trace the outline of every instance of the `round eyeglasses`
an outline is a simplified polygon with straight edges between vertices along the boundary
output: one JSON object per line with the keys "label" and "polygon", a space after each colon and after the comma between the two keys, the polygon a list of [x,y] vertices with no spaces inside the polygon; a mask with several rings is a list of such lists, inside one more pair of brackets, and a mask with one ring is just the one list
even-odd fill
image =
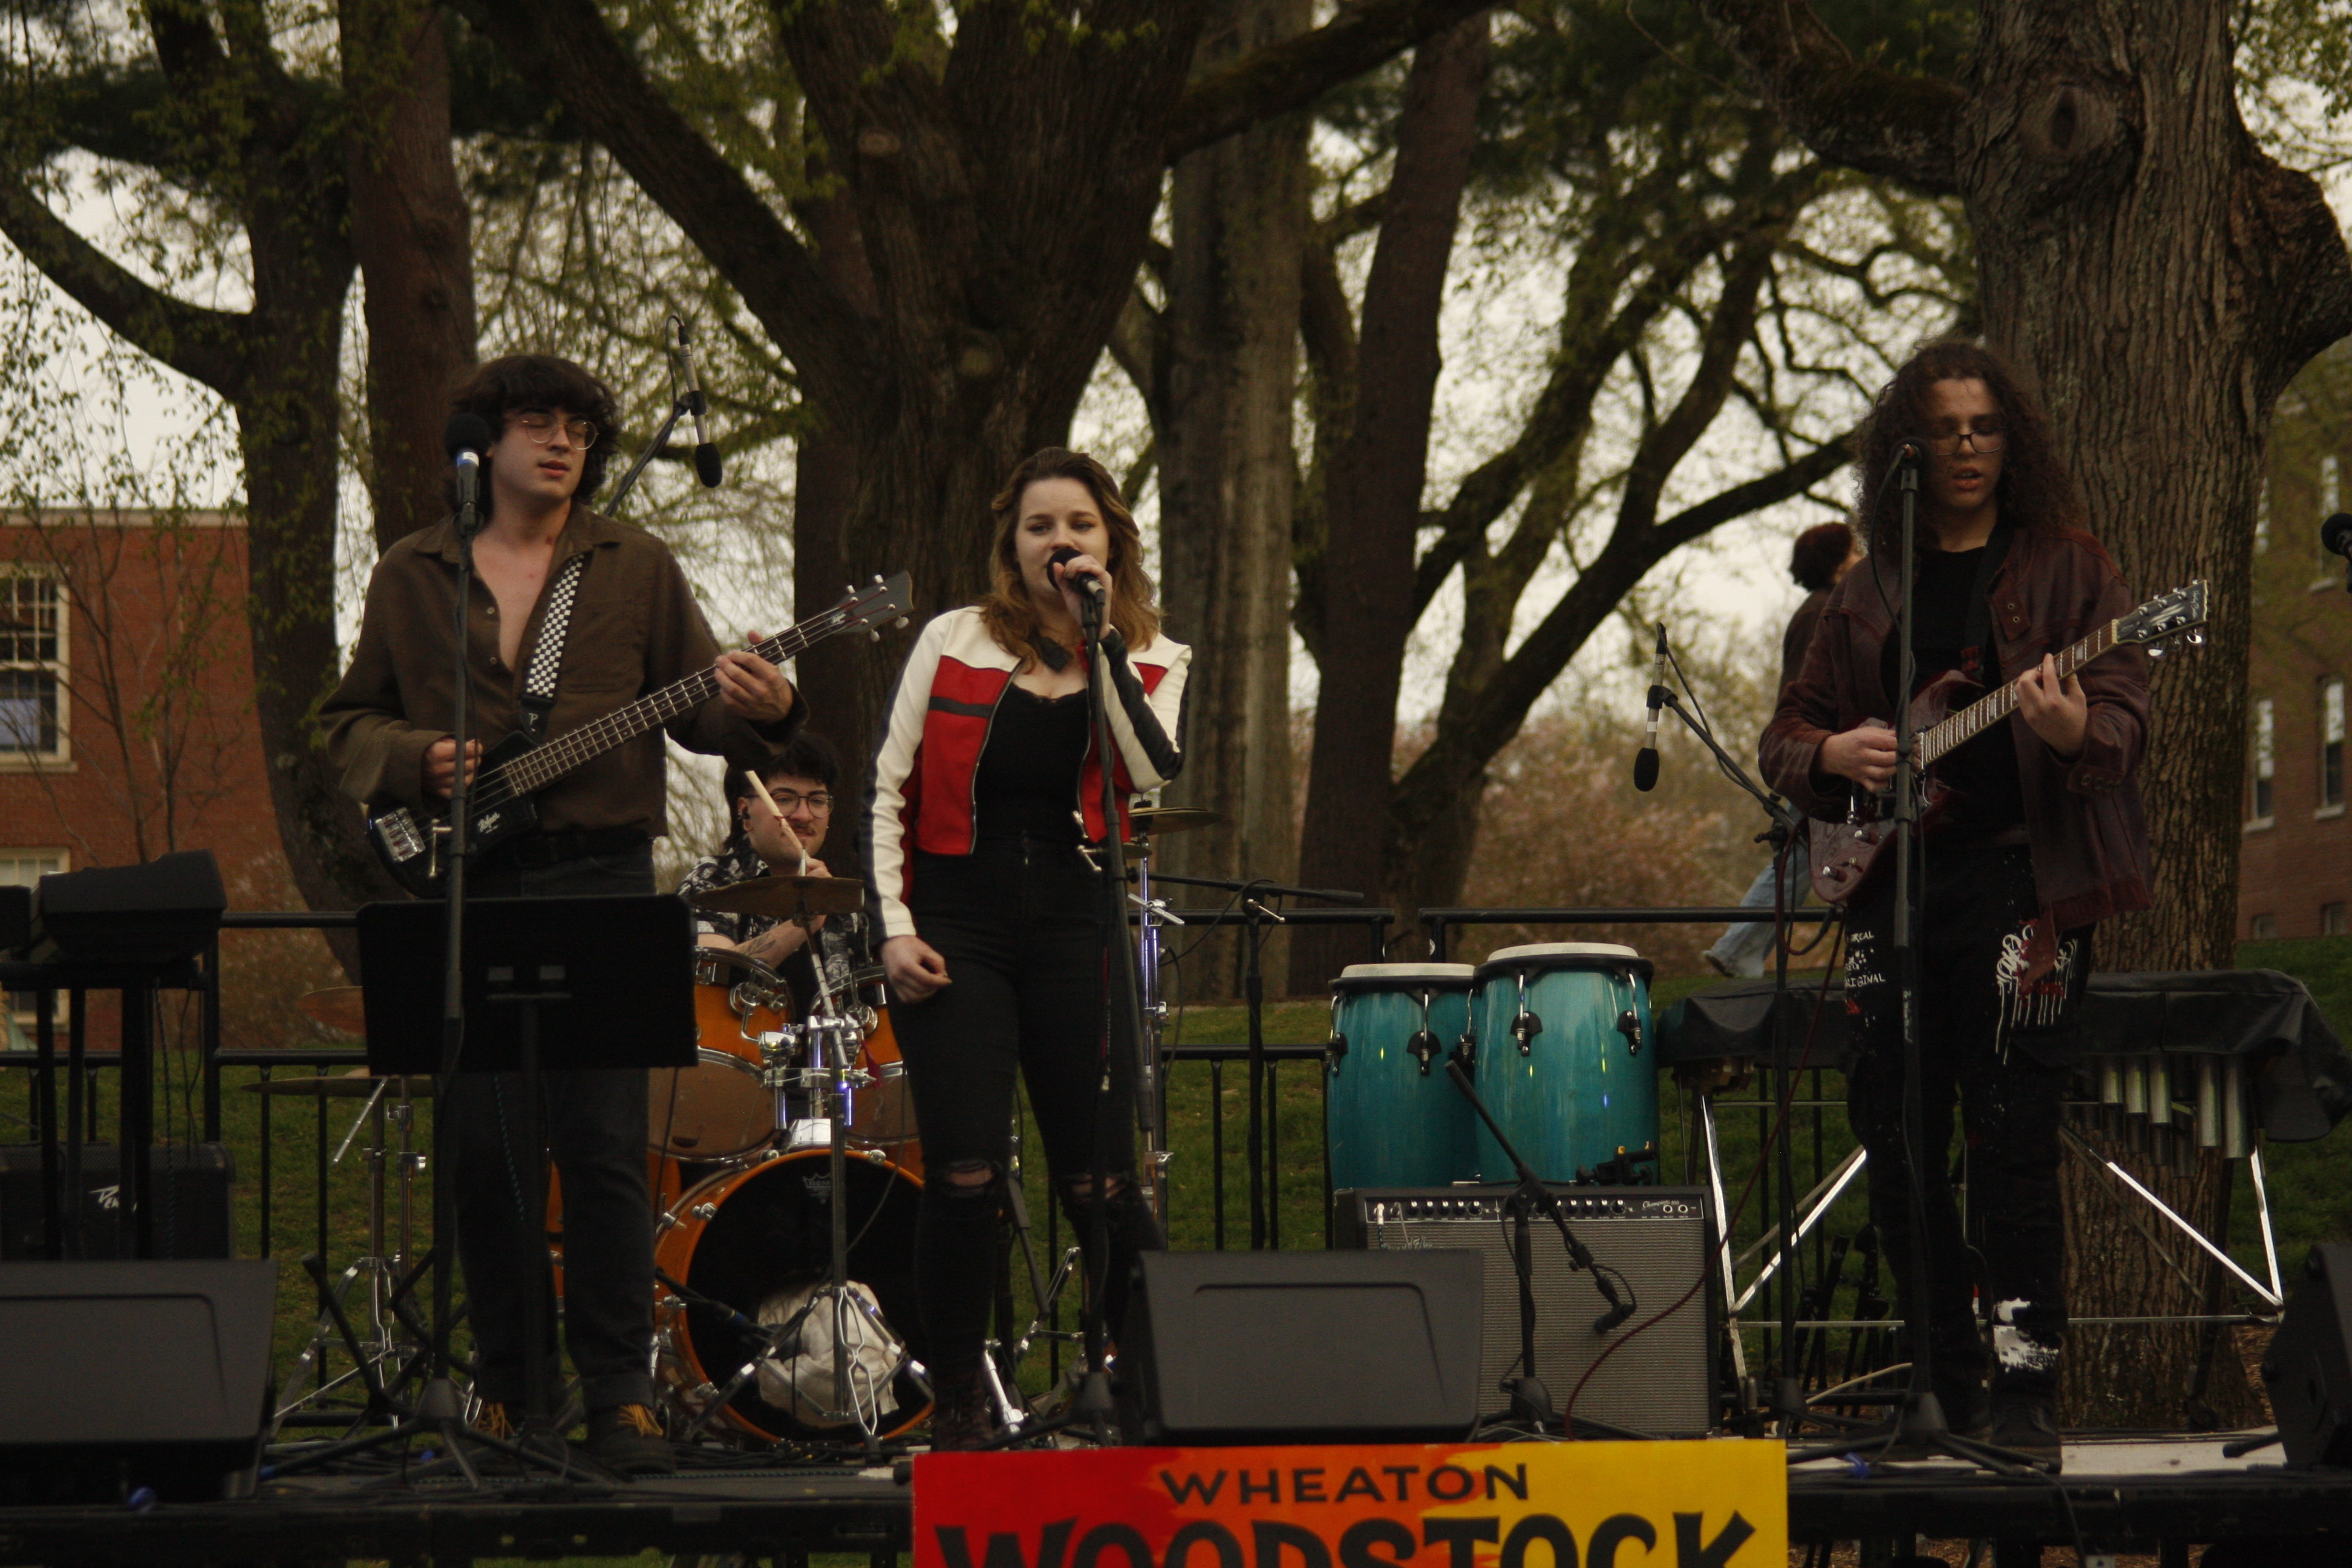
{"label": "round eyeglasses", "polygon": [[[543,411],[528,411],[512,416],[512,424],[523,430],[534,444],[547,445],[551,441],[558,422],[553,415]],[[599,434],[597,425],[584,418],[573,417],[562,421],[562,427],[573,445],[583,450],[593,447]]]}

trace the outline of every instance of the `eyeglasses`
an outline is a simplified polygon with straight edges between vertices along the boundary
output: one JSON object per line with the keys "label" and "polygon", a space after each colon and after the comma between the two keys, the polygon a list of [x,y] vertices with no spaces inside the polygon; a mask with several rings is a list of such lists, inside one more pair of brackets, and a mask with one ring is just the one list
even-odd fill
{"label": "eyeglasses", "polygon": [[[551,443],[558,422],[553,415],[543,411],[528,411],[513,416],[511,423],[522,429],[533,443],[544,445]],[[593,447],[599,434],[597,425],[584,418],[573,417],[562,422],[563,428],[574,445],[583,450]]]}
{"label": "eyeglasses", "polygon": [[827,816],[833,808],[835,797],[829,792],[818,791],[804,795],[789,789],[770,789],[769,794],[778,810],[788,814],[804,804],[813,815]]}
{"label": "eyeglasses", "polygon": [[2001,451],[2005,442],[2005,432],[1999,427],[1930,436],[1925,438],[1930,450],[1939,456],[1954,456],[1959,452],[1963,441],[1968,442],[1971,450],[1981,455]]}

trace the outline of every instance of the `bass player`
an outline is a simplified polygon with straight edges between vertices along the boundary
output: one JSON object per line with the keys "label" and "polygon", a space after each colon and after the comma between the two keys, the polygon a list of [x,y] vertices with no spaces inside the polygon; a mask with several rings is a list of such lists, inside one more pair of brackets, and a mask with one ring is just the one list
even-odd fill
{"label": "bass player", "polygon": [[[670,720],[667,733],[688,749],[757,767],[777,757],[803,721],[804,705],[778,668],[745,652],[720,653],[677,563],[655,536],[587,509],[606,467],[616,412],[609,392],[579,364],[550,355],[513,355],[479,366],[453,395],[453,410],[485,419],[496,438],[484,456],[488,514],[473,548],[478,580],[466,612],[472,703],[478,731],[492,744],[525,722],[520,676],[554,605],[571,605],[544,740],[575,730],[683,677],[713,668],[719,695]],[[541,1112],[566,1205],[564,1334],[583,1389],[591,1454],[624,1474],[668,1474],[676,1465],[652,1407],[653,1226],[646,1173],[646,1073],[615,1068],[546,1074]],[[373,809],[444,804],[456,780],[451,648],[459,542],[447,519],[389,546],[373,573],[352,662],[322,710],[329,755],[347,793]],[[468,1292],[484,1431],[513,1436],[525,1381],[526,1268],[547,1268],[540,1216],[523,1213],[524,1177],[537,1153],[518,1146],[520,1079],[512,1074],[462,1074],[441,1104],[450,1126],[458,1252]],[[655,893],[650,840],[667,832],[663,734],[650,731],[597,756],[538,795],[539,829],[489,848],[468,869],[469,893],[482,898]],[[539,1348],[556,1387],[553,1341]],[[468,777],[483,748],[468,747]]]}

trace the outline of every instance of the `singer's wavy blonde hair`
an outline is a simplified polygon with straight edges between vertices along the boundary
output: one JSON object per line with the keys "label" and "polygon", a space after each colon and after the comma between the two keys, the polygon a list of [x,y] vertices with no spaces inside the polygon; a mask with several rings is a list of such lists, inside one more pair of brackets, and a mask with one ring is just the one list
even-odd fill
{"label": "singer's wavy blonde hair", "polygon": [[979,603],[983,623],[998,645],[1021,659],[1024,669],[1034,657],[1031,646],[1042,630],[1035,605],[1021,576],[1015,545],[1021,500],[1030,484],[1052,479],[1071,479],[1087,487],[1112,541],[1106,563],[1113,582],[1108,617],[1131,651],[1148,646],[1158,634],[1160,617],[1153,604],[1155,585],[1143,566],[1139,531],[1114,479],[1099,461],[1085,454],[1051,447],[1036,452],[1018,465],[990,505],[996,525],[992,552],[992,588]]}

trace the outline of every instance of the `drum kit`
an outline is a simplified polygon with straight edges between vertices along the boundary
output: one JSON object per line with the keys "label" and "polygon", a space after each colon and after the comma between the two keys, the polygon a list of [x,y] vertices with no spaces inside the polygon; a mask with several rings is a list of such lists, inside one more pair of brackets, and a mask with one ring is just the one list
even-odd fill
{"label": "drum kit", "polygon": [[1653,966],[1631,947],[1596,942],[1506,946],[1479,965],[1380,963],[1350,966],[1332,984],[1327,1127],[1334,1189],[1510,1182],[1513,1167],[1444,1071],[1446,1056],[1459,1058],[1505,1133],[1545,1182],[1654,1183],[1660,1131],[1655,1071],[1644,1056],[1654,1035],[1648,988]]}
{"label": "drum kit", "polygon": [[[697,1065],[649,1073],[647,1178],[656,1206],[656,1376],[686,1436],[713,1427],[756,1445],[855,1436],[869,1446],[919,1422],[930,1402],[922,1371],[890,1324],[914,1321],[913,1241],[923,1167],[908,1088],[875,965],[853,972],[846,989],[833,988],[820,962],[817,996],[803,1016],[782,974],[738,950],[702,947],[696,952]],[[431,1093],[430,1079],[371,1078],[360,1068],[348,1076],[279,1079],[250,1086],[260,1093],[367,1100],[333,1160],[339,1163],[364,1126],[371,1126],[369,1250],[332,1283],[321,1277],[322,1321],[289,1379],[280,1421],[358,1381],[369,1388],[371,1414],[384,1404],[383,1370],[415,1355],[419,1326],[394,1300],[409,1266],[415,1176],[425,1160],[414,1148],[413,1100]],[[864,886],[852,879],[778,876],[704,890],[692,899],[697,907],[804,922],[861,909]],[[315,1020],[352,1035],[365,1032],[360,987],[310,992],[300,1005]],[[561,1186],[551,1178],[547,1228],[560,1300],[562,1255]],[[329,1345],[340,1337],[357,1363],[352,1371],[317,1383]],[[344,1309],[364,1281],[366,1311],[353,1323]],[[397,1162],[388,1158],[387,1121],[400,1129]],[[398,1219],[389,1222],[396,1171]]]}

